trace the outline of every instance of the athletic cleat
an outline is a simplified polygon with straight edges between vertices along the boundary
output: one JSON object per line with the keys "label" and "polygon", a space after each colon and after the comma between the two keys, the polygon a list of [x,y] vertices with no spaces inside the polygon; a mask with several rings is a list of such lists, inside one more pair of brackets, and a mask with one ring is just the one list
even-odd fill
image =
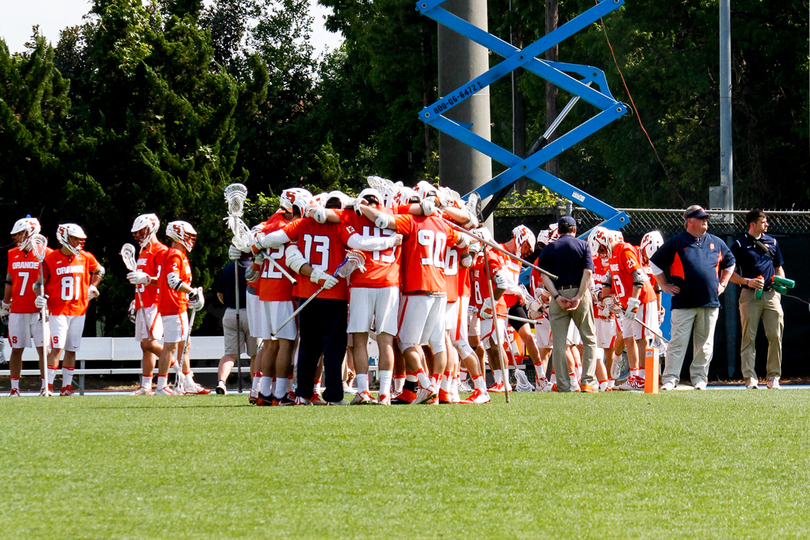
{"label": "athletic cleat", "polygon": [[54,389],[53,384],[48,384],[47,386],[47,390],[43,388],[40,392],[40,396],[53,396],[54,394]]}
{"label": "athletic cleat", "polygon": [[463,404],[483,404],[491,402],[490,396],[486,393],[476,388],[471,395],[458,403]]}
{"label": "athletic cleat", "polygon": [[755,377],[751,377],[746,379],[746,389],[758,389],[758,379]]}
{"label": "athletic cleat", "polygon": [[21,397],[21,395],[19,389],[15,388],[11,389],[9,394],[8,397]]}
{"label": "athletic cleat", "polygon": [[327,406],[346,406],[350,405],[349,401],[341,400],[340,401],[334,402],[325,402],[326,407]]}
{"label": "athletic cleat", "polygon": [[535,391],[540,392],[548,392],[552,391],[552,386],[546,378],[542,376],[542,378],[536,380],[535,385]]}
{"label": "athletic cleat", "polygon": [[165,387],[157,389],[154,393],[154,395],[171,396],[175,395],[171,388],[170,389],[167,385]]}
{"label": "athletic cleat", "polygon": [[581,388],[579,383],[576,381],[572,381],[570,385],[570,391],[573,392],[581,392]]}
{"label": "athletic cleat", "polygon": [[451,393],[442,389],[439,390],[438,399],[439,403],[444,404],[451,404],[454,402],[453,397]]}
{"label": "athletic cleat", "polygon": [[[225,381],[218,381],[216,388],[215,387],[216,394],[221,395],[226,395],[227,393],[227,388],[224,382]],[[251,391],[251,398],[253,397],[252,395],[253,391]],[[251,401],[252,404],[255,401]]]}
{"label": "athletic cleat", "polygon": [[618,390],[629,391],[640,391],[644,389],[644,379],[637,376],[630,376],[625,382],[618,386]]}
{"label": "athletic cleat", "polygon": [[204,387],[199,384],[195,383],[192,387],[187,387],[184,391],[183,395],[203,395],[210,394],[211,390]]}
{"label": "athletic cleat", "polygon": [[373,397],[368,391],[363,391],[357,393],[349,404],[354,405],[373,405],[378,403]]}
{"label": "athletic cleat", "polygon": [[66,386],[62,386],[60,392],[59,396],[65,396],[69,397],[74,395],[74,392],[72,388],[72,385],[64,385]]}
{"label": "athletic cleat", "polygon": [[675,383],[671,381],[668,381],[660,386],[659,390],[662,391],[673,391],[675,388]]}
{"label": "athletic cleat", "polygon": [[271,396],[267,396],[260,393],[257,397],[255,404],[258,406],[271,406],[276,405],[276,399]]}
{"label": "athletic cleat", "polygon": [[582,384],[579,390],[583,393],[594,393],[592,394],[598,393],[598,390],[596,389],[591,385],[586,384]]}
{"label": "athletic cleat", "polygon": [[458,391],[461,392],[472,392],[473,390],[468,381],[466,379],[462,381],[459,381],[458,386]]}
{"label": "athletic cleat", "polygon": [[415,401],[417,396],[416,392],[407,389],[403,389],[403,391],[397,396],[391,400],[391,405],[410,405]]}
{"label": "athletic cleat", "polygon": [[505,393],[505,389],[503,381],[498,383],[495,383],[490,387],[487,389],[488,393]]}
{"label": "athletic cleat", "polygon": [[130,395],[136,396],[145,395],[152,396],[153,392],[151,388],[148,388],[141,386]]}
{"label": "athletic cleat", "polygon": [[[433,387],[430,387],[426,389],[420,388],[416,396],[416,398],[411,404],[415,405],[422,404],[433,404],[429,402],[439,396]],[[438,399],[436,399],[436,403],[438,403]]]}
{"label": "athletic cleat", "polygon": [[694,389],[697,390],[701,391],[705,391],[707,386],[707,382],[705,381],[700,381],[694,384]]}
{"label": "athletic cleat", "polygon": [[290,395],[290,393],[284,395],[281,399],[277,400],[275,397],[273,400],[273,404],[279,406],[289,406],[296,405],[295,396],[294,394]]}
{"label": "athletic cleat", "polygon": [[391,404],[391,400],[390,396],[384,394],[382,395],[378,395],[377,402],[379,405],[390,406]]}
{"label": "athletic cleat", "polygon": [[259,392],[255,390],[251,390],[249,393],[249,404],[253,404],[255,405],[258,399],[258,396]]}
{"label": "athletic cleat", "polygon": [[768,379],[767,384],[767,388],[770,389],[781,389],[780,383],[779,381],[780,377],[773,377]]}
{"label": "athletic cleat", "polygon": [[316,391],[312,393],[312,397],[308,400],[310,405],[318,406],[322,406],[327,404],[322,398],[320,393]]}
{"label": "athletic cleat", "polygon": [[296,396],[294,405],[299,406],[310,406],[313,404],[308,399],[298,396]]}

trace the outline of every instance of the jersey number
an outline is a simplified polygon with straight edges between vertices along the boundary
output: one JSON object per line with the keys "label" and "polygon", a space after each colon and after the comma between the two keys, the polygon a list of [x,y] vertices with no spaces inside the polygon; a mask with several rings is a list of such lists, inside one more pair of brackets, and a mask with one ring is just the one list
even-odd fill
{"label": "jersey number", "polygon": [[[362,235],[363,239],[370,238],[378,238],[381,236],[390,236],[396,233],[394,230],[388,229],[381,229],[377,227],[372,228],[368,226],[363,226]],[[394,253],[394,248],[389,248],[390,253],[386,253],[378,251],[374,251],[372,255],[372,260],[389,264],[396,262],[396,257]]]}
{"label": "jersey number", "polygon": [[444,264],[445,271],[445,275],[449,276],[453,276],[458,274],[458,254],[457,250],[451,247],[447,247],[446,252]]}
{"label": "jersey number", "polygon": [[19,272],[18,274],[22,280],[22,285],[21,285],[19,294],[20,296],[24,296],[25,294],[25,290],[28,283],[29,277],[29,273],[27,272]]}
{"label": "jersey number", "polygon": [[441,257],[445,250],[446,242],[446,234],[442,232],[435,232],[429,229],[423,229],[418,231],[417,237],[418,243],[426,248],[427,255],[421,258],[421,265],[431,265],[440,268],[444,268],[444,262]]}
{"label": "jersey number", "polygon": [[[264,269],[261,277],[267,279],[271,278],[274,279],[281,279],[285,276],[277,269],[277,267],[268,260],[264,265]],[[268,250],[269,256],[266,258],[271,259],[280,265],[279,260],[284,257],[285,251],[285,247],[281,247],[274,250]]]}
{"label": "jersey number", "polygon": [[61,279],[61,299],[64,301],[79,300],[80,298],[79,278],[75,276],[66,276]]}
{"label": "jersey number", "polygon": [[[304,257],[313,268],[317,268],[324,271],[328,270],[329,262],[330,237],[322,235],[316,235],[304,234],[304,241],[305,246],[304,253]],[[311,252],[314,245],[314,252],[321,254],[320,262],[316,264],[313,259],[314,255],[315,254]]]}
{"label": "jersey number", "polygon": [[621,280],[618,275],[613,275],[613,287],[616,293],[619,298],[623,298],[626,294]]}
{"label": "jersey number", "polygon": [[480,285],[478,281],[474,281],[473,283],[474,287],[474,296],[476,305],[481,305],[483,304],[483,300],[480,289]]}

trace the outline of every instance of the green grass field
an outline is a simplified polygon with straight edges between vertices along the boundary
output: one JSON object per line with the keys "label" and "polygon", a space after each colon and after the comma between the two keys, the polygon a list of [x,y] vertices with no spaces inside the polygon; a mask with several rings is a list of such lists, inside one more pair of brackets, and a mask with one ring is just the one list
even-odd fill
{"label": "green grass field", "polygon": [[6,538],[329,538],[402,539],[435,538],[805,538],[810,537],[810,392],[805,390],[676,392],[655,396],[621,393],[592,395],[516,394],[508,406],[500,395],[489,406],[339,407],[255,408],[238,396],[158,398],[106,397],[0,400],[0,466],[5,492],[0,505],[0,529]]}

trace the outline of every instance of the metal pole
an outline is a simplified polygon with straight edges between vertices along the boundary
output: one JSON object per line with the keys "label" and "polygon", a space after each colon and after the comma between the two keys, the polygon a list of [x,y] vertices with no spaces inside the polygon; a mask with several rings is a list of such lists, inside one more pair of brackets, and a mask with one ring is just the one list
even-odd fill
{"label": "metal pole", "polygon": [[236,313],[237,345],[237,356],[238,392],[241,394],[243,390],[241,362],[240,323],[240,294],[239,271],[239,259],[234,261],[235,279],[235,303]]}

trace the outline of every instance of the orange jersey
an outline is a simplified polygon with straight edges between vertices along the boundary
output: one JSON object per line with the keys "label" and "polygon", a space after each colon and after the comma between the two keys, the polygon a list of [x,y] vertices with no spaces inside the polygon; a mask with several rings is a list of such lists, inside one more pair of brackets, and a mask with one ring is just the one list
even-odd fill
{"label": "orange jersey", "polygon": [[[285,233],[292,242],[297,242],[298,248],[308,264],[314,268],[318,268],[329,274],[333,274],[345,257],[344,243],[342,234],[345,227],[342,223],[330,223],[318,224],[313,218],[302,218],[294,221],[284,227]],[[301,276],[293,289],[293,296],[300,298],[307,298],[317,292],[321,285],[313,282],[306,276]],[[348,300],[348,287],[345,279],[340,278],[335,286],[320,293],[318,298]]]}
{"label": "orange jersey", "polygon": [[[637,248],[626,242],[621,242],[614,247],[610,263],[610,271],[612,278],[612,288],[614,293],[619,299],[623,307],[626,308],[628,300],[632,295],[633,281],[632,272],[637,271],[644,272],[638,255]],[[642,304],[656,300],[655,292],[649,280],[644,282],[639,299]]]}
{"label": "orange jersey", "polygon": [[[514,284],[519,284],[520,282],[521,263],[518,262],[511,258],[501,254],[501,255],[505,262],[505,267],[509,272],[510,278]],[[508,292],[503,295],[507,306],[511,307],[519,302],[519,296]],[[508,251],[505,244],[499,244],[502,249]]]}
{"label": "orange jersey", "polygon": [[[263,250],[265,257],[260,277],[258,281],[257,293],[261,301],[291,301],[293,297],[293,283],[281,273],[275,265],[271,264],[270,258],[279,266],[291,275],[295,274],[286,265],[285,246],[277,248],[270,248]],[[284,217],[283,212],[276,212],[265,223],[262,232],[268,234],[284,228],[291,222]]]}
{"label": "orange jersey", "polygon": [[158,280],[158,310],[162,316],[177,315],[186,311],[188,307],[188,298],[186,293],[173,289],[168,285],[167,276],[171,273],[176,273],[182,281],[191,286],[192,276],[190,264],[186,253],[176,248],[168,248],[163,257],[163,265],[161,273]]}
{"label": "orange jersey", "polygon": [[[31,251],[22,251],[15,247],[8,251],[8,261],[7,274],[12,280],[11,313],[35,313],[39,311],[34,304],[34,300],[37,295],[32,288],[39,278],[39,269],[40,263]],[[52,251],[48,248],[48,254]]]}
{"label": "orange jersey", "polygon": [[444,260],[444,269],[446,284],[447,303],[457,302],[459,295],[459,291],[460,273],[462,269],[460,262],[461,252],[464,250],[455,246],[447,246]]}
{"label": "orange jersey", "polygon": [[89,301],[88,291],[91,281],[91,274],[97,270],[99,265],[95,257],[90,252],[82,251],[77,255],[64,255],[60,249],[53,251],[46,256],[43,262],[44,266],[43,273],[46,283],[45,292],[48,297],[48,307],[51,314],[56,315],[78,316],[85,315]]}
{"label": "orange jersey", "polygon": [[[605,262],[600,256],[593,256],[594,269],[592,277],[596,286],[597,292],[600,288],[600,285],[609,289],[611,288],[610,267],[609,262]],[[595,317],[599,317],[600,307],[601,302],[594,302],[593,308]]]}
{"label": "orange jersey", "polygon": [[471,293],[470,274],[470,268],[465,267],[459,262],[458,287],[458,295],[461,297],[470,297]]}
{"label": "orange jersey", "polygon": [[438,216],[414,216],[409,214],[395,215],[397,231],[405,237],[402,246],[402,294],[424,292],[444,294],[446,289],[446,281],[444,271],[444,258],[447,245],[454,245],[457,241],[457,233]]}
{"label": "orange jersey", "polygon": [[[485,266],[485,258],[481,256],[476,258],[475,262],[471,269],[471,276],[472,294],[470,303],[479,308],[482,306],[485,299],[490,297],[489,286],[487,283],[487,272]],[[489,263],[489,271],[491,279],[491,286],[494,294],[495,288],[495,274],[506,266],[501,254],[494,252],[490,252],[487,256]],[[504,315],[509,311],[503,294],[500,299],[495,303],[497,312]]]}
{"label": "orange jersey", "polygon": [[[157,240],[149,249],[141,249],[138,258],[137,265],[137,269],[146,273],[151,276],[159,278],[162,270],[163,259],[168,248]],[[158,285],[147,285],[141,284],[135,286],[136,291],[135,300],[137,309],[154,306],[158,301]]]}
{"label": "orange jersey", "polygon": [[[364,273],[356,272],[351,275],[351,287],[378,288],[400,286],[400,276],[401,250],[399,246],[382,251],[364,252],[366,256],[365,266],[366,270]],[[380,229],[371,221],[363,216],[357,216],[352,210],[339,213],[344,228],[342,234],[346,242],[355,233],[364,238],[378,238],[382,236],[390,236],[397,233],[390,229]],[[392,215],[391,211],[386,208],[381,208],[382,212]]]}

